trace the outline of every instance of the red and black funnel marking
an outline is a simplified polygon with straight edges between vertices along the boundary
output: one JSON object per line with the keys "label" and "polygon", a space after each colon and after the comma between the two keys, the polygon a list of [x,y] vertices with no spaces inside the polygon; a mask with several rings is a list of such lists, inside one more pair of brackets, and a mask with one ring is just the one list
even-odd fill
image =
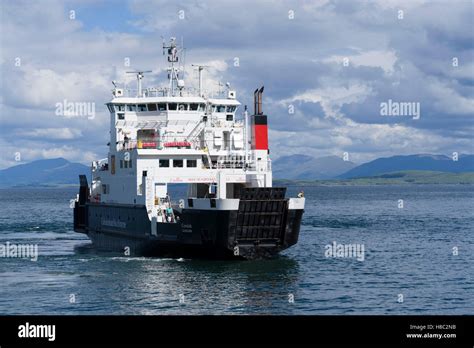
{"label": "red and black funnel marking", "polygon": [[252,128],[252,149],[257,150],[268,150],[268,132],[267,115],[253,115],[251,124]]}

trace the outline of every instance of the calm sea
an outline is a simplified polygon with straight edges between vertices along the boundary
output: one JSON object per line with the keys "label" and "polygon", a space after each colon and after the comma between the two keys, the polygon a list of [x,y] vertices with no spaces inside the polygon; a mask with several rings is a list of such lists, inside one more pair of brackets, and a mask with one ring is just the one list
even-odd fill
{"label": "calm sea", "polygon": [[[96,252],[86,237],[72,231],[72,211],[68,200],[76,195],[76,189],[0,189],[0,244],[37,244],[39,254],[38,261],[13,258],[0,258],[0,314],[392,314],[474,314],[474,186],[413,185],[409,186],[324,186],[304,187],[307,203],[299,243],[274,260],[254,261],[212,261],[131,257]],[[363,258],[348,254],[335,254],[341,257],[327,257],[327,250],[333,245],[355,244],[364,251]],[[301,187],[289,187],[289,194],[295,195]]]}

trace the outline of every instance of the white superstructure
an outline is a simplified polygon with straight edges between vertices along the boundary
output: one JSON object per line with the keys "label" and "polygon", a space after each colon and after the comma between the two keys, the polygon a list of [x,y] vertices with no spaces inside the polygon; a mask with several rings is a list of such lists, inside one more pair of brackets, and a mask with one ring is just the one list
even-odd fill
{"label": "white superstructure", "polygon": [[[147,88],[141,87],[146,71],[136,71],[138,89],[133,96],[123,88],[114,87],[113,92],[114,97],[107,105],[110,112],[110,140],[108,158],[93,163],[91,193],[92,202],[114,203],[136,205],[146,205],[149,217],[161,221],[165,218],[162,212],[171,205],[167,184],[173,183],[188,183],[188,198],[193,198],[193,207],[189,206],[188,199],[180,203],[181,207],[190,208],[208,204],[210,197],[215,198],[218,205],[233,205],[235,191],[239,186],[254,187],[272,187],[271,163],[268,154],[268,146],[255,146],[255,129],[246,110],[239,112],[240,104],[236,98],[236,92],[227,87],[223,95],[216,97],[206,94],[202,89],[202,66],[198,66],[199,74],[199,90],[188,89],[180,75],[179,49],[173,37],[168,46],[163,45],[167,53],[169,83],[166,88]],[[261,111],[261,90],[255,94],[259,102],[258,110]]]}

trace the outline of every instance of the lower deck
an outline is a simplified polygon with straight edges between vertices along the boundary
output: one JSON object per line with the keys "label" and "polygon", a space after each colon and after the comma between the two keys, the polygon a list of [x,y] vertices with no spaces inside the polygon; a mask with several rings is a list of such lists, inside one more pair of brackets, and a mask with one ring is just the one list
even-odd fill
{"label": "lower deck", "polygon": [[234,210],[223,204],[213,204],[210,200],[208,208],[194,208],[173,209],[174,219],[170,222],[160,222],[153,218],[150,220],[144,205],[128,205],[85,202],[82,206],[77,201],[75,209],[75,231],[87,234],[98,248],[122,252],[128,252],[132,255],[188,257],[245,258],[270,257],[295,244],[298,239],[303,209],[291,209],[288,199],[284,198],[284,191],[273,188],[264,189],[260,188],[246,191],[246,195],[242,196]]}

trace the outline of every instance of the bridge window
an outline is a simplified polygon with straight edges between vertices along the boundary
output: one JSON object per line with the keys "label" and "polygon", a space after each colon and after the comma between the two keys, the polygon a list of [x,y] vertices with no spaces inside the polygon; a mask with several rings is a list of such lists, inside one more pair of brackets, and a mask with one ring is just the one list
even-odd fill
{"label": "bridge window", "polygon": [[199,104],[195,103],[191,103],[190,106],[190,111],[197,111],[199,106]]}
{"label": "bridge window", "polygon": [[216,108],[216,112],[225,112],[225,107],[226,109],[225,105],[217,105]]}
{"label": "bridge window", "polygon": [[187,111],[188,109],[188,104],[179,104],[178,106],[178,110],[181,111]]}
{"label": "bridge window", "polygon": [[115,110],[118,111],[125,111],[125,105],[123,104],[115,104]]}
{"label": "bridge window", "polygon": [[155,104],[148,104],[148,111],[156,111],[157,109],[157,105]]}
{"label": "bridge window", "polygon": [[227,106],[227,112],[232,113],[236,110],[236,106]]}
{"label": "bridge window", "polygon": [[187,167],[189,168],[193,168],[197,167],[197,160],[192,160],[188,159],[186,162]]}
{"label": "bridge window", "polygon": [[138,111],[142,112],[147,111],[147,109],[146,104],[139,104],[138,107]]}
{"label": "bridge window", "polygon": [[169,163],[169,159],[160,159],[159,162],[159,167],[166,168],[170,166]]}
{"label": "bridge window", "polygon": [[127,111],[132,112],[136,112],[137,108],[138,107],[134,104],[128,104],[127,107]]}
{"label": "bridge window", "polygon": [[159,103],[158,106],[158,111],[166,111],[166,104],[164,103]]}
{"label": "bridge window", "polygon": [[113,113],[114,113],[114,109],[113,105],[109,104],[107,104],[107,106],[110,112]]}
{"label": "bridge window", "polygon": [[175,159],[173,161],[173,167],[175,167],[182,168],[183,166],[183,160],[179,160]]}
{"label": "bridge window", "polygon": [[176,111],[177,109],[177,103],[168,103],[168,110],[171,111]]}
{"label": "bridge window", "polygon": [[205,104],[202,103],[200,104],[199,105],[198,111],[205,111]]}
{"label": "bridge window", "polygon": [[132,168],[132,160],[123,160],[124,166],[124,168]]}

